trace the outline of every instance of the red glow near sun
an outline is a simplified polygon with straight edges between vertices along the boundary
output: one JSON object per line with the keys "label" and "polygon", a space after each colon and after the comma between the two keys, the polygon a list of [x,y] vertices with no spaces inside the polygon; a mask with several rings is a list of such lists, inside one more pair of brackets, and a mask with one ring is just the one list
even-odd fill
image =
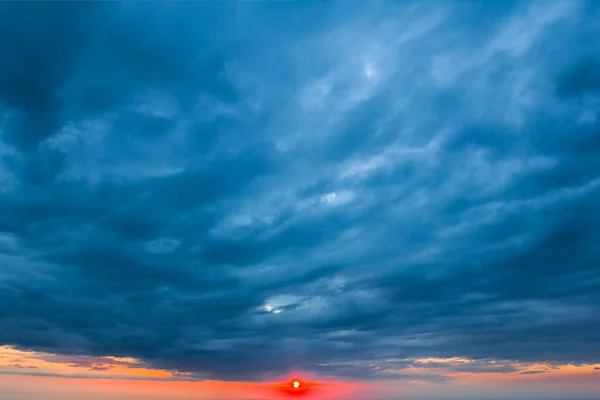
{"label": "red glow near sun", "polygon": [[[317,380],[311,375],[300,377],[297,373],[279,381],[268,384],[269,390],[273,390],[272,394],[276,396],[272,399],[281,400],[297,398],[299,400],[338,400],[347,399],[349,394],[357,395],[358,385],[356,383],[327,381]],[[266,395],[265,399],[271,399],[270,395]]]}
{"label": "red glow near sun", "polygon": [[315,390],[317,385],[313,383],[305,381],[301,381],[300,379],[292,379],[288,381],[279,385],[278,391],[282,392],[290,396],[295,396],[304,395]]}

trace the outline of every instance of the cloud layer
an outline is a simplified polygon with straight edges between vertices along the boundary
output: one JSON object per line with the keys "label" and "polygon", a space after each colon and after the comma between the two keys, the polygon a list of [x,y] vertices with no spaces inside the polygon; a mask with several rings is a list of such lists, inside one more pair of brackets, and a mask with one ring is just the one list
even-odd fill
{"label": "cloud layer", "polygon": [[[5,56],[0,75],[0,343],[59,356],[134,358],[150,368],[178,371],[217,379],[253,379],[299,370],[340,377],[383,378],[413,367],[415,359],[469,359],[471,370],[520,372],[513,364],[593,364],[599,361],[600,243],[600,96],[599,59],[600,9],[595,2],[420,3],[343,0],[286,3],[1,4],[0,49]],[[377,361],[402,360],[382,368]]]}

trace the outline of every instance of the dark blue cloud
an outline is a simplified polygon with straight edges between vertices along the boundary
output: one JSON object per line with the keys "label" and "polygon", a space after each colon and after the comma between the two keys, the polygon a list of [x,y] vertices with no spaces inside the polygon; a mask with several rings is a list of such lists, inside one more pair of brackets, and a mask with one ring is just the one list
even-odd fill
{"label": "dark blue cloud", "polygon": [[468,365],[441,362],[427,366],[459,372],[517,372],[516,362],[585,363],[600,359],[597,343],[599,300],[600,147],[598,59],[598,9],[595,2],[418,3],[317,1],[287,3],[3,4],[0,28],[4,61],[0,68],[0,343],[62,355],[135,357],[146,365],[224,379],[250,379],[300,368],[326,375],[369,378],[389,377],[384,371],[416,366],[418,358],[471,357]]}

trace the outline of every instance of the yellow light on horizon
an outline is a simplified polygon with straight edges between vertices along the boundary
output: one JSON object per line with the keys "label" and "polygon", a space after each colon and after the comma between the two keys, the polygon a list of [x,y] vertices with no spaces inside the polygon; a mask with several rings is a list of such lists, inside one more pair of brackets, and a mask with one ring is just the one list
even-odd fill
{"label": "yellow light on horizon", "polygon": [[293,382],[293,387],[297,389],[298,388],[300,387],[300,382],[296,380],[296,381]]}

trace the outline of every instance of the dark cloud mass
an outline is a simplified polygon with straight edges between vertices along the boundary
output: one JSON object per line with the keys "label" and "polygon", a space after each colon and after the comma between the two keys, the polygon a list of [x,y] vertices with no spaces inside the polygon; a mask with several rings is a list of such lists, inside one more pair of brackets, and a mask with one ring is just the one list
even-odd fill
{"label": "dark cloud mass", "polygon": [[1,3],[0,124],[0,343],[79,360],[66,362],[96,370],[111,368],[104,357],[132,357],[147,366],[221,379],[251,379],[298,370],[343,377],[379,378],[382,371],[368,366],[376,360],[462,357],[480,361],[451,366],[457,372],[515,372],[515,362],[591,363],[600,361],[600,229],[600,41],[600,10],[595,2],[400,2],[340,2],[112,3]]}

